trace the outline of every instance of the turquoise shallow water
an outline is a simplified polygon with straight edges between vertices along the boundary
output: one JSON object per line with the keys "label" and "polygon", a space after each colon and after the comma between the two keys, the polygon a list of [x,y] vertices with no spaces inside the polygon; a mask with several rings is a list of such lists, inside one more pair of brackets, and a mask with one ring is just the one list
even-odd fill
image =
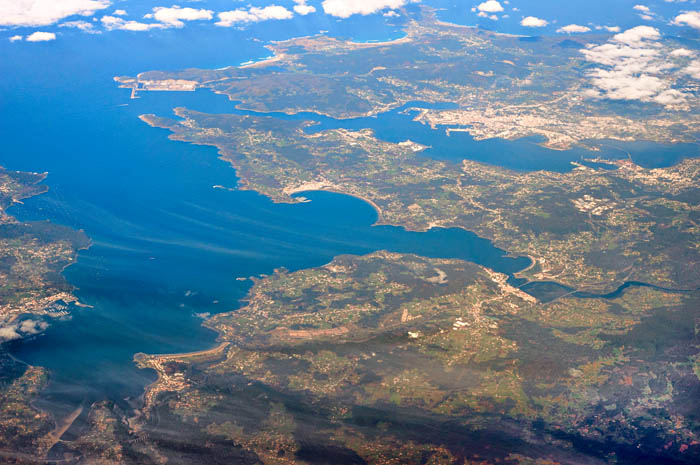
{"label": "turquoise shallow water", "polygon": [[[327,193],[304,194],[313,201],[294,205],[276,205],[256,193],[212,189],[212,185],[236,186],[235,170],[217,159],[215,149],[167,140],[167,131],[151,128],[137,119],[140,113],[170,114],[173,106],[186,105],[198,110],[217,112],[235,111],[231,102],[207,92],[146,94],[132,102],[127,90],[117,88],[111,77],[153,69],[176,69],[192,66],[214,68],[269,55],[267,50],[249,38],[278,39],[311,32],[307,23],[266,30],[256,28],[246,31],[192,28],[148,34],[115,33],[98,36],[77,35],[55,43],[14,46],[0,44],[5,59],[0,60],[0,164],[11,169],[48,171],[49,193],[29,200],[12,211],[22,220],[46,219],[84,229],[94,243],[65,274],[82,301],[93,308],[75,310],[71,319],[54,323],[44,335],[11,346],[18,359],[49,368],[52,382],[39,404],[60,415],[78,405],[105,398],[121,401],[138,396],[153,374],[135,368],[131,360],[135,352],[157,353],[190,351],[211,347],[216,335],[200,326],[199,314],[235,309],[251,284],[235,278],[270,273],[279,266],[293,270],[322,265],[341,253],[361,254],[381,249],[471,260],[509,274],[527,265],[526,259],[507,258],[488,242],[462,230],[435,230],[417,234],[394,227],[371,227],[377,216],[369,205],[351,197]],[[543,149],[529,140],[476,142],[465,135],[448,137],[412,122],[410,116],[396,111],[374,118],[340,121],[303,114],[289,118],[315,118],[321,124],[312,130],[334,127],[372,127],[380,138],[397,141],[409,138],[433,147],[425,155],[456,160],[464,157],[518,169],[570,169],[569,160],[581,158],[581,152],[561,153]],[[360,39],[395,37],[398,29],[370,18]],[[348,23],[324,24],[331,32],[347,36],[360,19]],[[673,148],[655,164],[675,162],[680,152]],[[640,151],[659,153],[644,145]]]}

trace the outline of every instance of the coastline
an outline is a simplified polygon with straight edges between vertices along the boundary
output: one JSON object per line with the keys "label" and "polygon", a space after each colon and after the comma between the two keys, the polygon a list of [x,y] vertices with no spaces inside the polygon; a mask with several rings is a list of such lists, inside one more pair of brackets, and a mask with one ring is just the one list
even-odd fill
{"label": "coastline", "polygon": [[[141,369],[149,369],[155,371],[157,379],[145,386],[142,393],[138,399],[141,405],[139,409],[135,409],[135,415],[129,418],[128,422],[133,431],[138,431],[131,423],[136,420],[144,414],[144,410],[151,405],[154,399],[160,391],[155,388],[164,383],[169,383],[170,390],[177,390],[178,380],[174,381],[165,377],[162,365],[167,362],[184,359],[189,359],[201,357],[217,356],[223,353],[231,345],[231,341],[222,341],[213,347],[199,351],[182,353],[162,354],[146,354],[141,352],[134,354],[133,359],[136,366]],[[206,324],[208,320],[206,319],[200,324],[214,331],[218,334],[217,339],[222,335],[221,331]]]}
{"label": "coastline", "polygon": [[384,220],[382,209],[376,203],[369,199],[356,194],[352,194],[342,190],[330,187],[302,185],[300,187],[289,190],[285,189],[284,192],[290,196],[297,194],[302,194],[308,192],[330,192],[355,198],[369,204],[375,211],[377,218],[373,225],[374,226],[387,224]]}
{"label": "coastline", "polygon": [[[250,190],[266,197],[275,203],[293,203],[301,201],[289,196],[304,192],[321,191],[330,192],[354,197],[365,202],[371,206],[377,214],[377,219],[372,225],[391,225],[401,227],[409,231],[423,232],[435,227],[456,227],[475,234],[479,237],[490,241],[496,247],[505,251],[507,256],[520,256],[529,258],[531,263],[523,269],[512,273],[513,277],[527,280],[523,285],[540,282],[529,279],[527,275],[535,266],[537,262],[531,255],[528,250],[515,250],[511,248],[512,244],[505,243],[497,238],[473,229],[467,229],[462,226],[429,224],[419,228],[414,226],[392,222],[387,222],[381,208],[373,201],[355,193],[351,193],[325,181],[316,181],[303,183],[295,187],[281,188],[281,192],[263,192],[250,185],[247,179],[238,176],[236,190]],[[138,117],[151,126],[171,130],[170,139],[190,143],[195,145],[212,146],[217,148],[220,159],[228,163],[234,168],[236,177],[240,171],[238,164],[234,156],[228,155],[223,146],[192,141],[177,135],[170,124],[160,124],[156,115],[142,115]],[[600,295],[605,295],[615,291],[624,284],[626,280],[617,280],[612,282],[601,283],[583,288],[576,288],[576,292],[590,292]],[[182,117],[183,108],[175,108],[175,115]],[[482,165],[482,162],[463,160],[463,163]],[[648,283],[665,288],[664,283]],[[506,171],[513,171],[507,168],[500,168]]]}
{"label": "coastline", "polygon": [[[237,185],[229,189],[234,190],[248,190],[256,192],[269,198],[276,203],[293,203],[298,201],[290,196],[305,192],[320,191],[331,192],[356,198],[370,205],[375,211],[377,215],[377,219],[373,225],[380,225],[387,224],[384,220],[383,210],[374,201],[356,194],[349,193],[341,189],[335,188],[324,182],[308,182],[293,188],[284,188],[281,192],[292,200],[285,201],[280,197],[273,197],[250,187],[248,181],[244,178],[239,177],[240,168],[234,159],[225,155],[225,150],[223,146],[194,142],[189,140],[178,138],[171,126],[159,124],[155,119],[159,117],[153,114],[143,114],[138,117],[149,126],[164,129],[168,129],[171,133],[168,137],[172,140],[177,140],[195,145],[215,147],[218,151],[219,159],[229,164],[234,170],[234,175],[238,180]],[[178,107],[173,110],[177,117],[183,117],[182,111],[183,109]]]}
{"label": "coastline", "polygon": [[279,54],[275,53],[273,56],[264,58],[257,61],[247,62],[236,67],[239,69],[247,69],[267,66],[268,65],[280,61],[287,56],[283,54]]}
{"label": "coastline", "polygon": [[[149,354],[142,354],[148,357],[157,357],[166,360],[171,360],[187,358],[192,358],[202,356],[214,355],[221,352],[230,345],[230,341],[224,341],[211,348],[198,351],[179,353],[171,353]],[[206,327],[220,334],[219,330],[205,326]],[[202,324],[206,323],[206,319]]]}
{"label": "coastline", "polygon": [[[15,309],[4,306],[0,307],[0,315],[7,318],[4,323],[11,323],[24,315],[46,315],[45,309],[57,302],[64,302],[68,307],[71,303],[78,307],[84,307],[91,308],[91,306],[81,303],[74,293],[78,288],[71,283],[64,275],[65,270],[77,262],[79,251],[88,250],[92,245],[92,241],[83,229],[78,229],[52,222],[48,219],[33,221],[25,221],[8,212],[17,204],[23,205],[25,200],[42,195],[48,192],[50,187],[42,183],[49,177],[47,172],[42,173],[15,171],[12,172],[33,174],[39,177],[27,185],[32,186],[41,186],[37,192],[28,192],[24,195],[12,198],[12,203],[5,210],[0,209],[0,214],[21,224],[30,224],[44,222],[63,228],[76,235],[74,249],[67,263],[60,267],[57,272],[61,280],[60,284],[69,285],[69,290],[61,290],[56,286],[51,294],[36,299],[34,305],[27,303],[29,307]],[[1,165],[0,170],[6,170]]]}
{"label": "coastline", "polygon": [[363,201],[368,204],[374,209],[377,214],[377,219],[373,225],[374,226],[389,224],[384,221],[383,213],[381,209],[376,203],[369,199],[356,194],[352,194],[339,190],[326,189],[325,191],[344,195],[352,197],[357,199]]}
{"label": "coastline", "polygon": [[412,42],[413,38],[410,30],[407,34],[402,37],[385,41],[369,42],[357,42],[352,40],[347,42],[351,47],[359,49],[364,48],[368,48],[385,46],[398,45]]}
{"label": "coastline", "polygon": [[[13,324],[22,316],[43,317],[45,321],[58,315],[46,310],[53,305],[60,302],[66,305],[66,310],[61,310],[60,315],[70,315],[71,306],[82,308],[92,308],[92,306],[81,303],[75,292],[78,288],[66,278],[64,273],[66,269],[76,263],[80,251],[89,249],[93,244],[91,239],[83,229],[77,229],[45,219],[40,221],[44,221],[61,228],[75,236],[67,239],[73,246],[73,250],[67,263],[55,270],[59,278],[53,283],[49,283],[50,294],[42,297],[35,298],[18,308],[13,308],[9,305],[4,308],[0,308],[0,316],[5,317],[4,324]],[[55,445],[83,411],[82,405],[63,419],[59,419],[51,412],[36,405],[37,398],[48,388],[51,381],[50,372],[42,365],[35,366],[45,372],[48,377],[44,385],[39,387],[36,394],[28,403],[30,408],[47,416],[54,425],[54,429],[44,437],[47,442],[46,454]],[[49,191],[50,187],[43,183],[48,176],[48,173],[29,173],[39,176],[36,180],[27,185],[37,187],[37,192],[28,192],[24,195],[12,198],[12,203],[1,213],[22,224],[31,224],[39,221],[25,221],[7,212],[16,204],[23,204],[22,200],[28,199],[42,195]],[[33,366],[28,363],[15,357],[2,341],[0,345],[0,351],[4,352],[13,360],[28,367]],[[63,285],[68,286],[66,290],[59,289]],[[19,174],[23,171],[14,171]],[[21,340],[27,336],[23,335]]]}

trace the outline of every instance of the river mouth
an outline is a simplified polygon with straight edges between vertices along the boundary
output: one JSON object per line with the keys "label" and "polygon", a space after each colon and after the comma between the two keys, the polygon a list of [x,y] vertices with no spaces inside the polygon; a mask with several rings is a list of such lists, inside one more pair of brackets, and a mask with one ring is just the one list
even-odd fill
{"label": "river mouth", "polygon": [[[605,162],[628,159],[644,168],[663,168],[672,166],[687,158],[700,158],[700,139],[694,142],[668,144],[642,140],[631,142],[615,140],[586,140],[566,150],[553,150],[544,146],[546,139],[541,136],[529,136],[511,140],[497,138],[477,140],[467,132],[459,131],[446,134],[447,126],[439,126],[435,129],[413,119],[417,114],[416,108],[433,109],[454,109],[456,105],[449,102],[408,102],[394,109],[374,116],[340,119],[312,112],[284,113],[275,111],[265,112],[246,109],[240,102],[229,100],[227,96],[215,93],[207,89],[199,89],[193,92],[172,92],[177,95],[177,106],[208,114],[231,114],[278,118],[284,120],[307,121],[306,133],[311,134],[330,129],[341,129],[354,130],[371,129],[379,140],[395,143],[411,140],[427,147],[420,155],[438,160],[459,163],[463,160],[470,160],[518,171],[550,171],[564,173],[570,171],[580,164],[596,169],[612,170],[617,168],[616,164]],[[172,117],[172,107],[168,107],[162,92],[138,92],[139,98],[151,102],[144,113],[154,113],[160,116]]]}

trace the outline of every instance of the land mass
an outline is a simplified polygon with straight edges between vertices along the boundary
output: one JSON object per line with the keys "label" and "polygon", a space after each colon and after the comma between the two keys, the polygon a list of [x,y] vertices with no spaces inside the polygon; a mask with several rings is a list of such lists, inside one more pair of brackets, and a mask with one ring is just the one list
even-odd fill
{"label": "land mass", "polygon": [[[288,113],[313,112],[341,119],[375,115],[414,102],[420,111],[416,120],[451,131],[466,131],[479,140],[496,137],[512,139],[535,135],[543,138],[545,146],[564,150],[578,144],[598,148],[597,140],[613,139],[625,141],[646,140],[664,143],[695,142],[700,125],[700,82],[692,71],[698,53],[688,50],[688,42],[664,37],[649,28],[618,34],[585,34],[574,37],[519,37],[437,21],[432,10],[424,8],[421,14],[405,23],[405,38],[391,42],[359,43],[322,36],[302,37],[268,45],[274,56],[257,64],[213,70],[149,71],[134,77],[122,76],[115,78],[122,87],[132,88],[133,92],[208,89],[227,96],[245,110]],[[623,69],[626,65],[647,70],[640,77]],[[444,109],[431,108],[429,104],[450,102],[454,108]]]}
{"label": "land mass", "polygon": [[603,293],[611,292],[628,280],[646,282],[664,287],[689,290],[700,287],[700,159],[687,159],[669,168],[645,169],[628,160],[605,162],[603,169],[577,164],[571,172],[520,172],[467,160],[457,163],[436,160],[422,155],[422,146],[413,142],[391,143],[376,138],[371,130],[333,129],[310,133],[305,130],[310,123],[265,116],[235,115],[213,115],[177,108],[178,120],[148,115],[141,118],[153,126],[171,129],[173,139],[218,147],[221,157],[235,166],[241,188],[258,191],[281,203],[295,201],[289,194],[301,190],[316,189],[345,193],[369,200],[381,213],[381,222],[423,231],[433,227],[458,227],[473,231],[514,255],[530,255],[535,263],[519,275],[534,281],[555,281],[575,289]]}
{"label": "land mass", "polygon": [[339,256],[326,266],[291,273],[282,271],[256,281],[242,309],[209,317],[205,324],[219,333],[220,345],[208,352],[164,356],[139,354],[138,364],[157,370],[160,379],[149,388],[141,414],[128,422],[99,404],[91,433],[70,445],[84,452],[84,463],[252,463],[276,464],[309,463],[437,464],[696,463],[700,455],[698,420],[698,336],[692,324],[700,318],[700,293],[676,294],[638,286],[611,300],[566,297],[545,305],[506,283],[506,276],[465,261],[378,252],[364,256]]}
{"label": "land mass", "polygon": [[[469,131],[475,138],[541,136],[548,147],[562,149],[578,144],[598,148],[596,140],[695,142],[700,122],[698,80],[689,71],[698,52],[650,28],[637,28],[618,34],[586,34],[574,37],[518,37],[439,22],[431,9],[425,8],[405,23],[405,37],[398,41],[364,44],[322,36],[304,37],[271,44],[272,58],[251,65],[214,70],[150,71],[135,76],[114,78],[123,86],[139,91],[208,89],[228,96],[241,108],[264,112],[310,112],[340,118],[374,115],[409,104],[416,108],[417,120],[449,132]],[[178,120],[143,114],[142,119],[151,125],[171,129],[174,139],[219,147],[220,155],[235,166],[242,188],[256,190],[276,201],[289,202],[291,193],[314,189],[340,192],[368,200],[380,214],[380,222],[422,231],[434,227],[459,227],[475,232],[511,254],[531,256],[535,263],[519,275],[532,281],[554,281],[579,290],[606,294],[630,279],[688,291],[700,287],[699,193],[700,171],[698,160],[687,160],[668,168],[646,169],[628,161],[581,165],[569,173],[534,172],[524,173],[468,161],[454,163],[432,160],[420,154],[424,147],[409,140],[397,144],[379,140],[369,129],[356,131],[337,129],[314,132],[309,122],[260,115],[213,115],[177,108]],[[612,53],[626,65],[645,65],[658,88],[652,94],[626,98],[631,89],[604,90],[605,76],[620,71],[607,60]],[[652,68],[674,72],[652,77]],[[451,109],[434,105],[450,101]]]}
{"label": "land mass", "polygon": [[[210,316],[204,324],[219,333],[219,346],[201,353],[135,356],[138,365],[158,373],[136,417],[107,402],[92,405],[86,434],[65,443],[85,463],[261,463],[432,464],[697,463],[700,459],[700,348],[697,329],[700,318],[700,159],[687,159],[671,167],[649,169],[628,160],[578,164],[569,172],[520,172],[471,161],[447,162],[426,157],[420,143],[382,141],[370,130],[311,130],[312,122],[261,115],[214,115],[178,108],[175,119],[143,114],[146,123],[171,130],[173,139],[216,147],[240,176],[239,188],[255,190],[278,202],[299,202],[292,194],[313,189],[346,193],[368,200],[379,213],[379,221],[421,231],[434,227],[458,227],[473,231],[514,255],[529,255],[534,262],[519,275],[533,281],[555,281],[577,290],[605,294],[632,280],[687,292],[632,285],[608,298],[588,298],[572,293],[544,303],[510,284],[506,276],[469,262],[384,252],[336,258],[326,266],[256,278],[242,309]],[[319,36],[274,43],[272,59],[250,65],[209,71],[149,72],[116,80],[134,92],[208,89],[228,95],[240,108],[264,112],[311,112],[339,118],[374,115],[409,104],[419,110],[416,119],[436,129],[470,132],[475,138],[541,136],[549,148],[562,149],[600,139],[694,142],[699,123],[696,79],[683,71],[656,80],[656,91],[635,99],[619,98],[630,89],[605,89],[606,52],[623,52],[626,61],[643,54],[647,68],[665,59],[664,69],[683,70],[691,58],[675,39],[657,37],[648,29],[614,35],[588,35],[569,39],[515,37],[441,23],[427,10],[406,24],[406,38],[388,43],[360,44]],[[455,102],[455,108],[435,108],[438,102]]]}

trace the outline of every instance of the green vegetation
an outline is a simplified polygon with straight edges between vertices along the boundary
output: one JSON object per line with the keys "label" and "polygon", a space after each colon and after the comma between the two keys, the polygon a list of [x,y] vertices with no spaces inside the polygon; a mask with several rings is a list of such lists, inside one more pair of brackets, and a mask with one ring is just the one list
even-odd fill
{"label": "green vegetation", "polygon": [[[228,345],[214,357],[167,356],[167,367],[162,356],[140,356],[138,363],[158,369],[161,379],[149,389],[148,402],[139,421],[144,450],[157,442],[162,428],[183,430],[186,443],[190,435],[229,439],[268,464],[303,462],[306,447],[327,448],[355,463],[421,463],[428,458],[436,463],[449,463],[458,458],[477,463],[495,463],[513,454],[522,463],[547,457],[555,464],[591,454],[604,461],[613,460],[593,452],[594,446],[610,440],[622,461],[634,460],[635,454],[693,462],[699,454],[695,391],[700,387],[692,360],[700,351],[692,323],[700,317],[699,294],[671,294],[647,288],[633,288],[618,298],[604,300],[567,297],[545,305],[505,283],[503,276],[468,262],[378,252],[364,257],[342,256],[323,267],[290,273],[280,272],[256,282],[248,297],[248,305],[238,311],[214,316],[206,321]],[[527,459],[536,444],[540,455]],[[440,283],[434,279],[438,270],[445,274]]]}

